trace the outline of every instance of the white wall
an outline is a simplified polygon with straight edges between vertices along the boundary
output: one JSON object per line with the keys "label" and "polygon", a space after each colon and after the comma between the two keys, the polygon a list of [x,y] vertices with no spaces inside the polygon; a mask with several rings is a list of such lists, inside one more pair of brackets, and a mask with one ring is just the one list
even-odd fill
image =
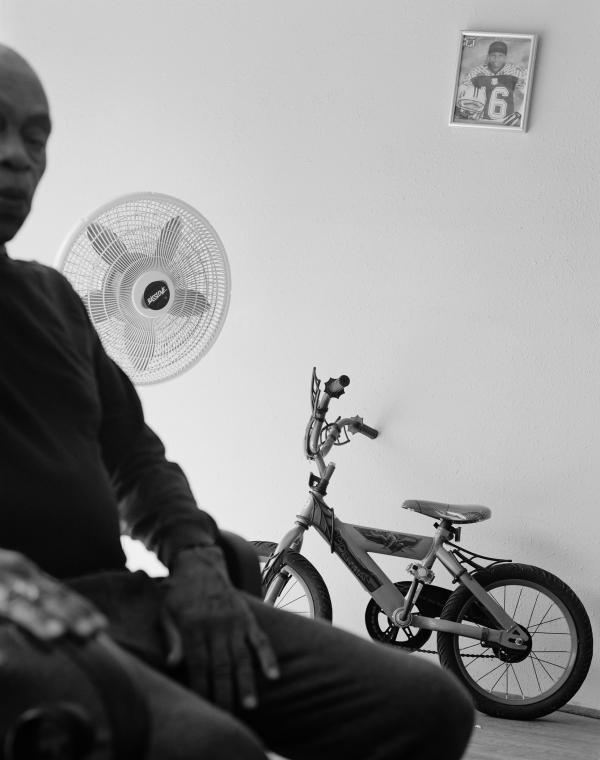
{"label": "white wall", "polygon": [[[27,55],[43,75],[53,106],[55,126],[48,173],[38,195],[35,212],[11,250],[13,256],[52,262],[65,234],[78,219],[114,196],[139,189],[179,195],[206,215],[226,242],[235,283],[230,314],[221,338],[203,362],[181,378],[141,390],[148,417],[190,475],[198,500],[226,526],[250,537],[278,539],[303,503],[308,469],[301,450],[311,368],[316,363],[323,379],[346,371],[353,381],[338,413],[360,413],[383,433],[375,443],[362,438],[337,454],[338,471],[329,499],[345,520],[427,533],[430,521],[399,510],[406,497],[482,503],[493,507],[493,521],[465,529],[462,542],[484,552],[542,566],[561,576],[580,595],[592,617],[597,640],[600,602],[597,562],[600,344],[598,182],[599,159],[597,41],[600,7],[595,0],[562,2],[507,0],[503,3],[339,0],[268,1],[0,0],[2,37]],[[460,29],[539,33],[540,40],[528,134],[447,127]],[[336,623],[361,633],[366,596],[314,536],[307,537],[306,551],[331,585]],[[596,657],[590,677],[574,701],[600,707],[600,664]],[[390,570],[403,578],[403,562]]]}

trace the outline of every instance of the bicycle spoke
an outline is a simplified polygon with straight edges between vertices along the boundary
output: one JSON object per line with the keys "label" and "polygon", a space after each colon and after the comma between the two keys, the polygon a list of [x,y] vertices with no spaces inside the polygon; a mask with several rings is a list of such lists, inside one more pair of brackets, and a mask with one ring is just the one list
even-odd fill
{"label": "bicycle spoke", "polygon": [[514,677],[521,693],[522,698],[524,699],[525,695],[522,688],[516,673],[516,671],[513,664],[512,663],[510,667],[511,669]]}
{"label": "bicycle spoke", "polygon": [[538,592],[532,608],[529,620],[526,627],[529,628],[529,627],[531,623],[537,602],[541,593],[539,590]]}
{"label": "bicycle spoke", "polygon": [[[496,666],[497,667],[492,670],[496,670],[500,667],[505,666],[505,670],[501,673],[499,677],[489,690],[491,693],[495,687],[502,679],[507,672],[508,671],[508,667],[509,666],[504,663],[500,663],[500,665]],[[479,680],[478,678],[478,682],[482,680],[483,676]],[[489,671],[488,675],[494,671]],[[508,680],[507,682],[507,690],[508,688]]]}
{"label": "bicycle spoke", "polygon": [[556,632],[550,631],[543,631],[539,634],[545,636],[553,635],[568,636],[570,637],[571,635],[569,631],[560,631]]}
{"label": "bicycle spoke", "polygon": [[566,666],[560,665],[551,661],[545,660],[543,660],[539,657],[533,651],[532,654],[538,662],[547,664],[560,669],[564,671],[565,669],[566,671]]}
{"label": "bicycle spoke", "polygon": [[280,604],[279,603],[278,608],[282,609],[286,607],[288,607],[298,601],[304,597],[304,594],[301,594],[301,595],[291,600],[284,604]]}
{"label": "bicycle spoke", "polygon": [[549,679],[553,681],[555,680],[546,667],[545,668],[544,662],[539,659],[536,655],[532,653],[532,660],[533,660],[537,661]]}
{"label": "bicycle spoke", "polygon": [[[477,678],[477,683],[478,683],[486,677],[495,671],[499,668],[504,666],[506,664],[502,662],[498,665],[497,665],[489,671],[481,676],[478,680]],[[495,686],[502,677],[502,673],[500,677],[497,682],[493,685]],[[506,665],[506,668],[508,668],[508,665]]]}
{"label": "bicycle spoke", "polygon": [[521,587],[519,593],[515,607],[513,612],[511,616],[514,620],[516,616],[516,612],[520,602],[523,591],[523,587]]}
{"label": "bicycle spoke", "polygon": [[543,624],[547,615],[554,605],[554,602],[551,601],[549,606],[545,613],[544,614],[539,624],[538,623],[538,627]]}
{"label": "bicycle spoke", "polygon": [[[535,627],[536,629],[535,633],[540,626],[545,625],[561,620],[565,620],[564,615],[559,617],[544,621],[540,621],[540,623],[534,624],[533,623],[531,627]],[[527,627],[530,628],[530,626]]]}
{"label": "bicycle spoke", "polygon": [[535,659],[536,658],[532,657],[531,662],[534,673],[539,689],[540,693],[542,691],[542,687],[539,679],[535,665]]}
{"label": "bicycle spoke", "polygon": [[461,652],[465,651],[465,650],[481,646],[479,642],[477,642],[468,646],[462,647],[460,649]]}
{"label": "bicycle spoke", "polygon": [[[286,565],[280,569],[281,575],[276,576],[275,580],[283,578],[284,583],[281,587],[278,594],[275,599],[271,599],[271,604],[278,609],[283,609],[294,614],[309,618],[313,618],[315,615],[310,594],[307,591],[302,581],[293,569]],[[264,569],[266,562],[261,558],[261,568],[264,578]],[[269,589],[267,589],[266,598],[269,598]],[[272,584],[270,585],[272,595]]]}
{"label": "bicycle spoke", "polygon": [[285,601],[285,600],[292,590],[296,584],[295,582],[290,584],[290,578],[286,583],[285,592],[283,595],[278,597],[279,601],[281,602]]}
{"label": "bicycle spoke", "polygon": [[466,663],[465,668],[467,669],[478,662],[480,658],[479,655],[467,655],[469,654],[463,656],[468,657],[469,657],[473,658],[469,661],[471,662]]}

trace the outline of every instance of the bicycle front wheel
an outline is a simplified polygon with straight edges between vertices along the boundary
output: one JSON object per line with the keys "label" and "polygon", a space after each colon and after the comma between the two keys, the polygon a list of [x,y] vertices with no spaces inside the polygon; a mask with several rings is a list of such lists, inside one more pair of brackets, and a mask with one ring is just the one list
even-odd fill
{"label": "bicycle front wheel", "polygon": [[[551,573],[536,567],[512,563],[493,566],[477,573],[473,576],[520,626],[527,629],[531,638],[531,651],[520,653],[493,645],[484,648],[478,640],[447,633],[438,633],[438,653],[442,665],[456,674],[471,693],[478,709],[490,715],[503,718],[529,720],[543,716],[563,706],[576,692],[584,681],[590,666],[593,647],[591,625],[587,614],[579,599],[567,585]],[[489,627],[497,627],[490,615],[465,587],[461,587],[450,596],[442,612],[443,619]]]}
{"label": "bicycle front wheel", "polygon": [[[332,621],[332,608],[330,596],[326,584],[318,571],[307,559],[297,552],[287,550],[285,554],[285,562],[280,572],[263,591],[263,595],[268,602],[278,608],[310,618],[319,618],[328,621]],[[262,571],[265,564],[275,551],[278,544],[265,541],[253,541],[252,543],[258,556]]]}

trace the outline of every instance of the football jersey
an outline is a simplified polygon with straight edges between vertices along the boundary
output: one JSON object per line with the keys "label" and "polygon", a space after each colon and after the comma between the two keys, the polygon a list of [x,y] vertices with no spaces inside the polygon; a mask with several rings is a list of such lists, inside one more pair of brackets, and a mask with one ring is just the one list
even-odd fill
{"label": "football jersey", "polygon": [[462,84],[470,83],[474,88],[480,99],[483,101],[482,92],[485,96],[485,104],[482,118],[488,120],[501,121],[514,112],[514,90],[524,90],[527,72],[513,64],[507,64],[497,73],[492,72],[486,65],[481,65],[473,69],[463,80]]}

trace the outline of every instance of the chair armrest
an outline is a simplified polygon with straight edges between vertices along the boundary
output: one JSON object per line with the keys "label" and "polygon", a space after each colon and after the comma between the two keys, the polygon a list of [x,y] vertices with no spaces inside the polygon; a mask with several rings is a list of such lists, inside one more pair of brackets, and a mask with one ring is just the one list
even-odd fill
{"label": "chair armrest", "polygon": [[236,587],[259,598],[262,598],[262,592],[260,566],[255,550],[250,543],[237,534],[227,531],[220,531],[220,546],[225,556],[231,580]]}

